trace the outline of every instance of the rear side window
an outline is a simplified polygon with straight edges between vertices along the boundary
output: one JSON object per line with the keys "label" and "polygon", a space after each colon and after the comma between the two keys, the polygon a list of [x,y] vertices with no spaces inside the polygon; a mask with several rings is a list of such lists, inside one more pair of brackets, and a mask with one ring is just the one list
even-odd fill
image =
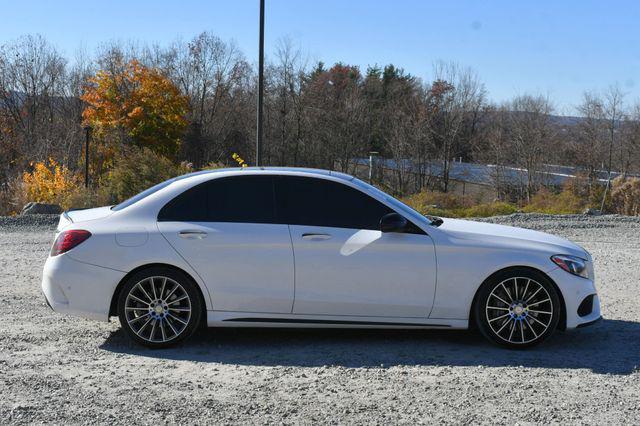
{"label": "rear side window", "polygon": [[208,182],[198,185],[187,190],[173,199],[162,208],[158,215],[158,221],[173,221],[196,222],[206,222],[208,217],[207,206],[207,187]]}
{"label": "rear side window", "polygon": [[276,223],[274,200],[274,185],[272,176],[250,176],[237,176],[210,180],[187,190],[173,199],[162,208],[158,216],[158,221],[228,222],[247,223]]}
{"label": "rear side window", "polygon": [[380,217],[392,212],[390,208],[362,192],[343,184],[328,180],[313,178],[290,176],[278,176],[276,180],[276,189],[277,209],[280,221],[289,224],[359,229],[379,230]]}
{"label": "rear side window", "polygon": [[274,191],[272,176],[237,176],[210,181],[207,190],[207,201],[209,221],[215,222],[271,223],[275,223]]}

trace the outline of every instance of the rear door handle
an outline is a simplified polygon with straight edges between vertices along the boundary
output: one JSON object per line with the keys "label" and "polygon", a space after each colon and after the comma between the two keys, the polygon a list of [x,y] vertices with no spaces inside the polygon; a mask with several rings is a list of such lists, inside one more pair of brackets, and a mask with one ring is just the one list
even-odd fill
{"label": "rear door handle", "polygon": [[331,238],[331,234],[317,233],[303,233],[302,236],[303,239],[306,240],[316,241],[327,240]]}
{"label": "rear door handle", "polygon": [[181,238],[188,239],[201,239],[206,238],[207,234],[205,231],[193,230],[183,230],[178,233],[178,234]]}

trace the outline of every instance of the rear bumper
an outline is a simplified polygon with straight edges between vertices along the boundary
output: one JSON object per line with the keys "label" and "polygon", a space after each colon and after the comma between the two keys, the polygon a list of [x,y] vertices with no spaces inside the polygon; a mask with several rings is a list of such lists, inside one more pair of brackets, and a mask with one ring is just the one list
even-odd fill
{"label": "rear bumper", "polygon": [[[589,325],[598,321],[601,317],[600,301],[593,281],[572,275],[561,269],[558,268],[548,273],[550,277],[558,286],[562,294],[565,303],[566,313],[566,329],[572,329]],[[580,305],[588,298],[592,299],[590,309],[585,310]]]}
{"label": "rear bumper", "polygon": [[111,300],[117,285],[124,276],[123,272],[77,261],[63,254],[58,256],[48,258],[44,266],[42,282],[42,290],[48,305],[56,312],[102,321],[108,321],[108,317]]}

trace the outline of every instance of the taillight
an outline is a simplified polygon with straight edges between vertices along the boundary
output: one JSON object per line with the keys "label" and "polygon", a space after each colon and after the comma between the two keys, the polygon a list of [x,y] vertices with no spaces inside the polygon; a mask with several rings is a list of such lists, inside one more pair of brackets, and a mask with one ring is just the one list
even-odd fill
{"label": "taillight", "polygon": [[57,237],[53,244],[50,255],[55,256],[66,252],[70,250],[83,242],[91,236],[91,232],[84,230],[70,230],[66,231],[62,231]]}

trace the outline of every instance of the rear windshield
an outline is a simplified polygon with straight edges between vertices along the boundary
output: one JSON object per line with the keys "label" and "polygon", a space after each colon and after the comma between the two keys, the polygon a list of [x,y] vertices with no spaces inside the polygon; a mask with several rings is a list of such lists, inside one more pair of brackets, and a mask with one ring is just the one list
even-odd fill
{"label": "rear windshield", "polygon": [[196,176],[204,174],[209,174],[227,170],[225,169],[218,169],[216,170],[206,170],[195,172],[190,173],[183,175],[175,177],[166,181],[160,183],[147,189],[128,199],[112,207],[111,206],[111,210],[118,211],[130,206],[160,190],[168,186],[172,183],[176,181],[184,179],[189,177]]}
{"label": "rear windshield", "polygon": [[166,187],[178,179],[179,178],[173,178],[166,181],[160,183],[143,191],[119,204],[116,205],[111,208],[114,211],[118,211],[123,209],[133,204]]}

